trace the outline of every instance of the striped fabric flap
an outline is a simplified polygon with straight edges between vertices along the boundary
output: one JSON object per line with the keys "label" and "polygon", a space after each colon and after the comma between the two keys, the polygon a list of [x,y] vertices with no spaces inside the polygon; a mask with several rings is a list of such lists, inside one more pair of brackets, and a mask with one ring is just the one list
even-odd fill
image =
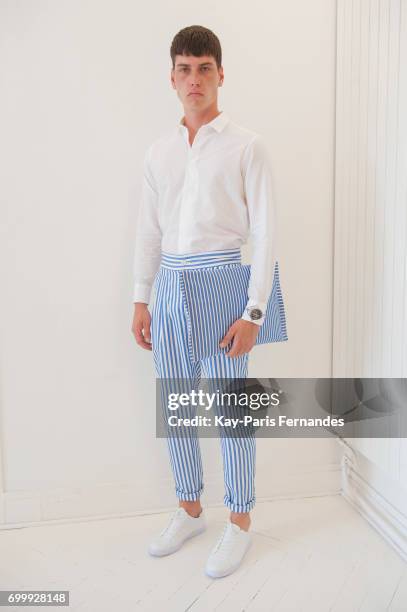
{"label": "striped fabric flap", "polygon": [[[212,356],[220,352],[227,352],[231,345],[221,349],[218,344],[235,320],[241,318],[248,299],[248,289],[250,277],[251,264],[231,264],[224,266],[183,270],[181,277],[181,285],[187,307],[190,326],[192,348],[194,359],[197,360]],[[261,344],[284,341],[288,340],[283,299],[279,279],[278,261],[276,261],[272,289],[267,306],[265,319],[257,336],[256,344]]]}

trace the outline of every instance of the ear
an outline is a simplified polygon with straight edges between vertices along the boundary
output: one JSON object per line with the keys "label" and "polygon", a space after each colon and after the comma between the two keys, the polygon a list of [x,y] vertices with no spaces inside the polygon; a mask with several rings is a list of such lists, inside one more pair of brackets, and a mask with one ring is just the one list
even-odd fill
{"label": "ear", "polygon": [[224,80],[224,75],[223,68],[224,67],[220,66],[218,71],[219,75],[219,83],[220,87],[222,85]]}

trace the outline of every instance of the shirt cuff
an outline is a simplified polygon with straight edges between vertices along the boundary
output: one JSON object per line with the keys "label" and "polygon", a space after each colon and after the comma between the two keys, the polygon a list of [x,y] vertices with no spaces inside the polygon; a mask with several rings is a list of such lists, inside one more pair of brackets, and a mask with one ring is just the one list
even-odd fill
{"label": "shirt cuff", "polygon": [[135,284],[133,294],[133,303],[139,302],[149,304],[151,295],[151,287],[146,285],[140,284]]}
{"label": "shirt cuff", "polygon": [[[244,311],[241,318],[244,320],[249,321],[259,326],[260,326],[264,323],[266,310],[267,306],[267,303],[257,302],[253,299],[249,299],[247,303]],[[247,308],[257,308],[262,311],[263,315],[260,319],[256,319],[252,320],[248,312],[247,313]]]}

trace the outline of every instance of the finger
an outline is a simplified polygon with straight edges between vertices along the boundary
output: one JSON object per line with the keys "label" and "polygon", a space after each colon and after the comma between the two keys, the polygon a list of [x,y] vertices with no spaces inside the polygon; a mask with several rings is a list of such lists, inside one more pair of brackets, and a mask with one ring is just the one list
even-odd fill
{"label": "finger", "polygon": [[150,350],[152,350],[152,345],[144,341],[140,341],[142,342],[138,342],[139,346],[140,346],[145,349]]}
{"label": "finger", "polygon": [[152,346],[146,342],[140,328],[139,328],[134,331],[134,333],[137,344],[143,348],[150,350],[152,349]]}
{"label": "finger", "polygon": [[142,342],[144,338],[143,337],[142,333],[141,328],[133,328],[133,333],[137,342]]}
{"label": "finger", "polygon": [[150,343],[151,341],[151,336],[150,325],[149,323],[145,325],[143,330],[144,340]]}
{"label": "finger", "polygon": [[226,354],[226,356],[233,357],[239,356],[239,355],[241,348],[240,344],[239,342],[235,340],[230,350]]}
{"label": "finger", "polygon": [[224,347],[234,338],[236,331],[235,333],[235,328],[232,326],[228,331],[221,341],[220,343],[220,347]]}

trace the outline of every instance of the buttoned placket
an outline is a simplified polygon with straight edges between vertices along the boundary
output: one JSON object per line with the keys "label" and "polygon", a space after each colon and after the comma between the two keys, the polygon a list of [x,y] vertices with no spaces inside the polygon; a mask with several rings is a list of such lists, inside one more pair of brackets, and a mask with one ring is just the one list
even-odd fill
{"label": "buttoned placket", "polygon": [[[196,133],[192,145],[189,142],[189,132],[187,127],[181,124],[182,135],[187,148],[187,161],[185,171],[184,181],[182,191],[181,212],[185,206],[188,206],[188,196],[193,193],[192,189],[194,178],[195,180],[195,189],[197,186],[197,176],[196,161],[203,132],[207,130],[206,126],[201,126]],[[190,260],[184,261],[187,265],[192,264]],[[182,229],[179,236],[183,235]],[[184,217],[181,215],[181,219]]]}

